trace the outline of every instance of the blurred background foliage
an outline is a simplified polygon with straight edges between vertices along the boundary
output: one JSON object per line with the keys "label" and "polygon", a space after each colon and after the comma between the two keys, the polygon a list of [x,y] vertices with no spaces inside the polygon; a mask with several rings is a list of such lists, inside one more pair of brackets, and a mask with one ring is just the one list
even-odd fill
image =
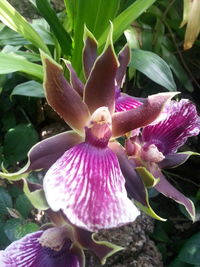
{"label": "blurred background foliage", "polygon": [[[0,66],[0,162],[2,167],[10,171],[17,171],[26,161],[26,156],[29,149],[40,140],[65,130],[67,127],[46,103],[42,86],[43,78],[39,49],[44,51],[61,65],[60,57],[70,60],[83,81],[82,64],[83,33],[85,24],[99,42],[100,53],[105,43],[111,20],[114,26],[114,45],[117,53],[127,41],[131,49],[131,58],[123,91],[135,96],[143,96],[164,91],[178,91],[182,93],[181,97],[188,98],[194,102],[199,110],[200,100],[200,40],[198,36],[200,28],[200,0],[135,0],[83,0],[67,0],[61,1],[35,0],[23,1],[17,0],[11,1],[1,0],[0,5]],[[169,179],[186,195],[194,201],[196,208],[196,221],[193,225],[186,216],[183,209],[150,190],[151,204],[163,218],[168,214],[169,220],[165,223],[156,221],[155,230],[152,236],[162,254],[164,266],[179,267],[200,266],[200,228],[199,224],[200,216],[200,159],[192,157],[185,165],[166,173]],[[34,209],[24,193],[13,185],[1,179],[0,190],[0,249],[29,232],[36,231],[41,223],[42,214]],[[186,144],[186,149],[200,152],[199,138],[195,137]],[[33,173],[28,179],[40,182],[40,175]],[[69,75],[66,70],[66,78]]]}

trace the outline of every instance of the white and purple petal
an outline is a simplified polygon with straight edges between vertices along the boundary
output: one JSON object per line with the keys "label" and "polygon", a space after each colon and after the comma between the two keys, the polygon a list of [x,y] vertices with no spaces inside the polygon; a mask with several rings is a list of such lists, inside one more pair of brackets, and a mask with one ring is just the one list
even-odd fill
{"label": "white and purple petal", "polygon": [[196,106],[188,100],[184,99],[179,102],[173,101],[171,103],[171,110],[169,116],[164,120],[154,125],[151,125],[144,128],[142,134],[144,142],[151,144],[155,144],[161,152],[165,155],[176,152],[179,147],[183,145],[186,141],[188,137],[195,136],[199,134],[200,130],[200,117],[197,115]]}
{"label": "white and purple petal", "polygon": [[0,252],[0,266],[3,267],[58,267],[56,266],[63,267],[80,267],[78,257],[74,253],[70,252],[69,246],[71,246],[71,242],[66,242],[63,247],[60,251],[56,251],[49,248],[41,245],[39,240],[44,232],[39,230],[38,232],[32,233],[27,235],[21,239],[14,242],[10,245],[3,251]]}
{"label": "white and purple petal", "polygon": [[44,231],[37,231],[39,232],[32,233],[27,235],[21,239],[14,242],[10,245],[3,251],[1,251],[0,256],[0,266],[3,267],[30,267],[34,266],[34,263],[36,259],[41,248],[41,246],[38,241],[43,232]]}
{"label": "white and purple petal", "polygon": [[70,221],[72,224],[90,231],[96,231],[100,229],[112,228],[134,221],[139,214],[139,212],[134,205],[131,200],[128,199],[125,187],[125,181],[120,169],[116,155],[107,147],[101,147],[92,145],[88,143],[84,142],[68,150],[48,171],[44,179],[44,190],[46,194],[47,201],[52,209],[55,211],[61,209]]}

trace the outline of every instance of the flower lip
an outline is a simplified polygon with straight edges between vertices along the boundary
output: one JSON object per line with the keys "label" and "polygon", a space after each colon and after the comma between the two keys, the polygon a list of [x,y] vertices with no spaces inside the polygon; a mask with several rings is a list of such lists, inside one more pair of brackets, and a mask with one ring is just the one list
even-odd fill
{"label": "flower lip", "polygon": [[106,147],[110,138],[111,138],[112,133],[111,124],[111,115],[107,107],[100,107],[92,114],[91,119],[89,123],[88,127],[85,127],[86,137],[86,142],[92,145],[102,147]]}

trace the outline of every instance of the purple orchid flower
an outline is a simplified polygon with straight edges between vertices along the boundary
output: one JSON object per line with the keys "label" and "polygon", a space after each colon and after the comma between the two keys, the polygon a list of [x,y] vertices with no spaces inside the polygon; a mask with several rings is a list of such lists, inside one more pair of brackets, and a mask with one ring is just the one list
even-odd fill
{"label": "purple orchid flower", "polygon": [[106,241],[96,241],[93,234],[91,233],[65,224],[64,226],[54,227],[28,234],[19,240],[15,241],[4,250],[0,252],[0,266],[3,267],[74,267],[85,267],[85,260],[84,249],[91,250],[100,260],[103,265],[106,261],[106,259],[118,251],[122,250],[123,248],[112,244]]}
{"label": "purple orchid flower", "polygon": [[[193,203],[173,186],[169,183],[160,170],[164,168],[172,168],[182,164],[187,160],[189,156],[193,154],[192,152],[187,152],[177,153],[178,148],[182,146],[186,141],[188,137],[199,135],[200,129],[200,118],[197,113],[195,105],[185,98],[180,101],[172,101],[167,108],[168,112],[167,118],[155,124],[144,127],[139,135],[140,136],[135,136],[128,139],[126,145],[127,149],[127,153],[129,156],[134,158],[135,166],[137,171],[144,179],[148,180],[152,174],[156,179],[154,185],[155,189],[166,196],[173,199],[178,203],[183,204],[193,219],[195,215],[194,207]],[[147,169],[140,168],[142,165]]]}
{"label": "purple orchid flower", "polygon": [[[70,83],[65,79],[62,67],[45,54],[41,52],[45,73],[44,86],[47,100],[49,104],[66,122],[73,130],[49,138],[35,145],[29,152],[27,165],[20,171],[14,174],[0,173],[2,177],[15,180],[20,179],[22,175],[33,170],[48,169],[44,179],[44,189],[48,204],[53,211],[61,210],[72,224],[90,231],[96,231],[103,228],[113,228],[135,220],[139,213],[132,201],[128,198],[125,187],[126,172],[124,167],[127,163],[123,155],[124,151],[118,153],[114,147],[120,144],[113,140],[135,129],[146,126],[158,117],[166,104],[176,93],[163,93],[150,96],[141,103],[137,108],[119,112],[115,112],[116,80],[120,81],[122,74],[118,60],[115,54],[112,42],[112,29],[109,35],[105,48],[100,56],[96,56],[97,45],[95,40],[86,29],[85,38],[85,45],[83,53],[83,63],[86,80],[85,85],[79,80],[69,61],[65,62],[70,74]],[[149,207],[145,188],[139,177],[132,182],[135,186],[132,197],[142,204],[148,211]]]}

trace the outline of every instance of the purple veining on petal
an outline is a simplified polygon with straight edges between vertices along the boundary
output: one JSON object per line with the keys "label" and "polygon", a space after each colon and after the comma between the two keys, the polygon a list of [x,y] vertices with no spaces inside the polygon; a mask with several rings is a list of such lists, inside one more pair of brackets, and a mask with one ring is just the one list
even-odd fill
{"label": "purple veining on petal", "polygon": [[120,95],[118,91],[116,91],[115,100],[115,112],[119,112],[128,110],[137,108],[138,107],[142,105],[143,103],[133,97],[130,96],[124,93],[120,93]]}
{"label": "purple veining on petal", "polygon": [[161,152],[165,155],[176,152],[179,147],[183,145],[186,141],[188,137],[194,136],[199,134],[200,128],[200,119],[198,115],[194,104],[192,104],[189,100],[184,99],[179,102],[173,101],[171,102],[172,108],[168,118],[154,125],[146,126],[143,130],[142,134],[144,142],[151,144],[155,144]]}
{"label": "purple veining on petal", "polygon": [[96,231],[103,228],[111,228],[119,226],[135,220],[139,213],[133,203],[128,199],[124,184],[125,184],[125,180],[121,172],[116,155],[107,147],[103,148],[94,146],[88,143],[81,143],[67,151],[48,171],[44,179],[44,189],[48,203],[54,211],[62,209],[64,213],[71,222],[72,224],[90,231]]}
{"label": "purple veining on petal", "polygon": [[1,254],[0,258],[0,262],[2,267],[31,267],[35,266],[34,263],[36,259],[41,248],[41,246],[38,241],[38,238],[42,235],[43,231],[37,231],[39,232],[32,233],[27,235],[21,239],[14,242],[5,249]]}
{"label": "purple veining on petal", "polygon": [[14,242],[10,245],[3,251],[1,251],[0,258],[0,266],[3,267],[58,267],[56,266],[63,267],[80,267],[79,260],[78,262],[78,257],[74,254],[70,252],[71,241],[67,239],[64,245],[60,251],[56,251],[51,249],[47,247],[44,247],[40,244],[39,239],[42,235],[44,231],[37,231],[39,232],[32,233],[27,235],[21,239]]}

